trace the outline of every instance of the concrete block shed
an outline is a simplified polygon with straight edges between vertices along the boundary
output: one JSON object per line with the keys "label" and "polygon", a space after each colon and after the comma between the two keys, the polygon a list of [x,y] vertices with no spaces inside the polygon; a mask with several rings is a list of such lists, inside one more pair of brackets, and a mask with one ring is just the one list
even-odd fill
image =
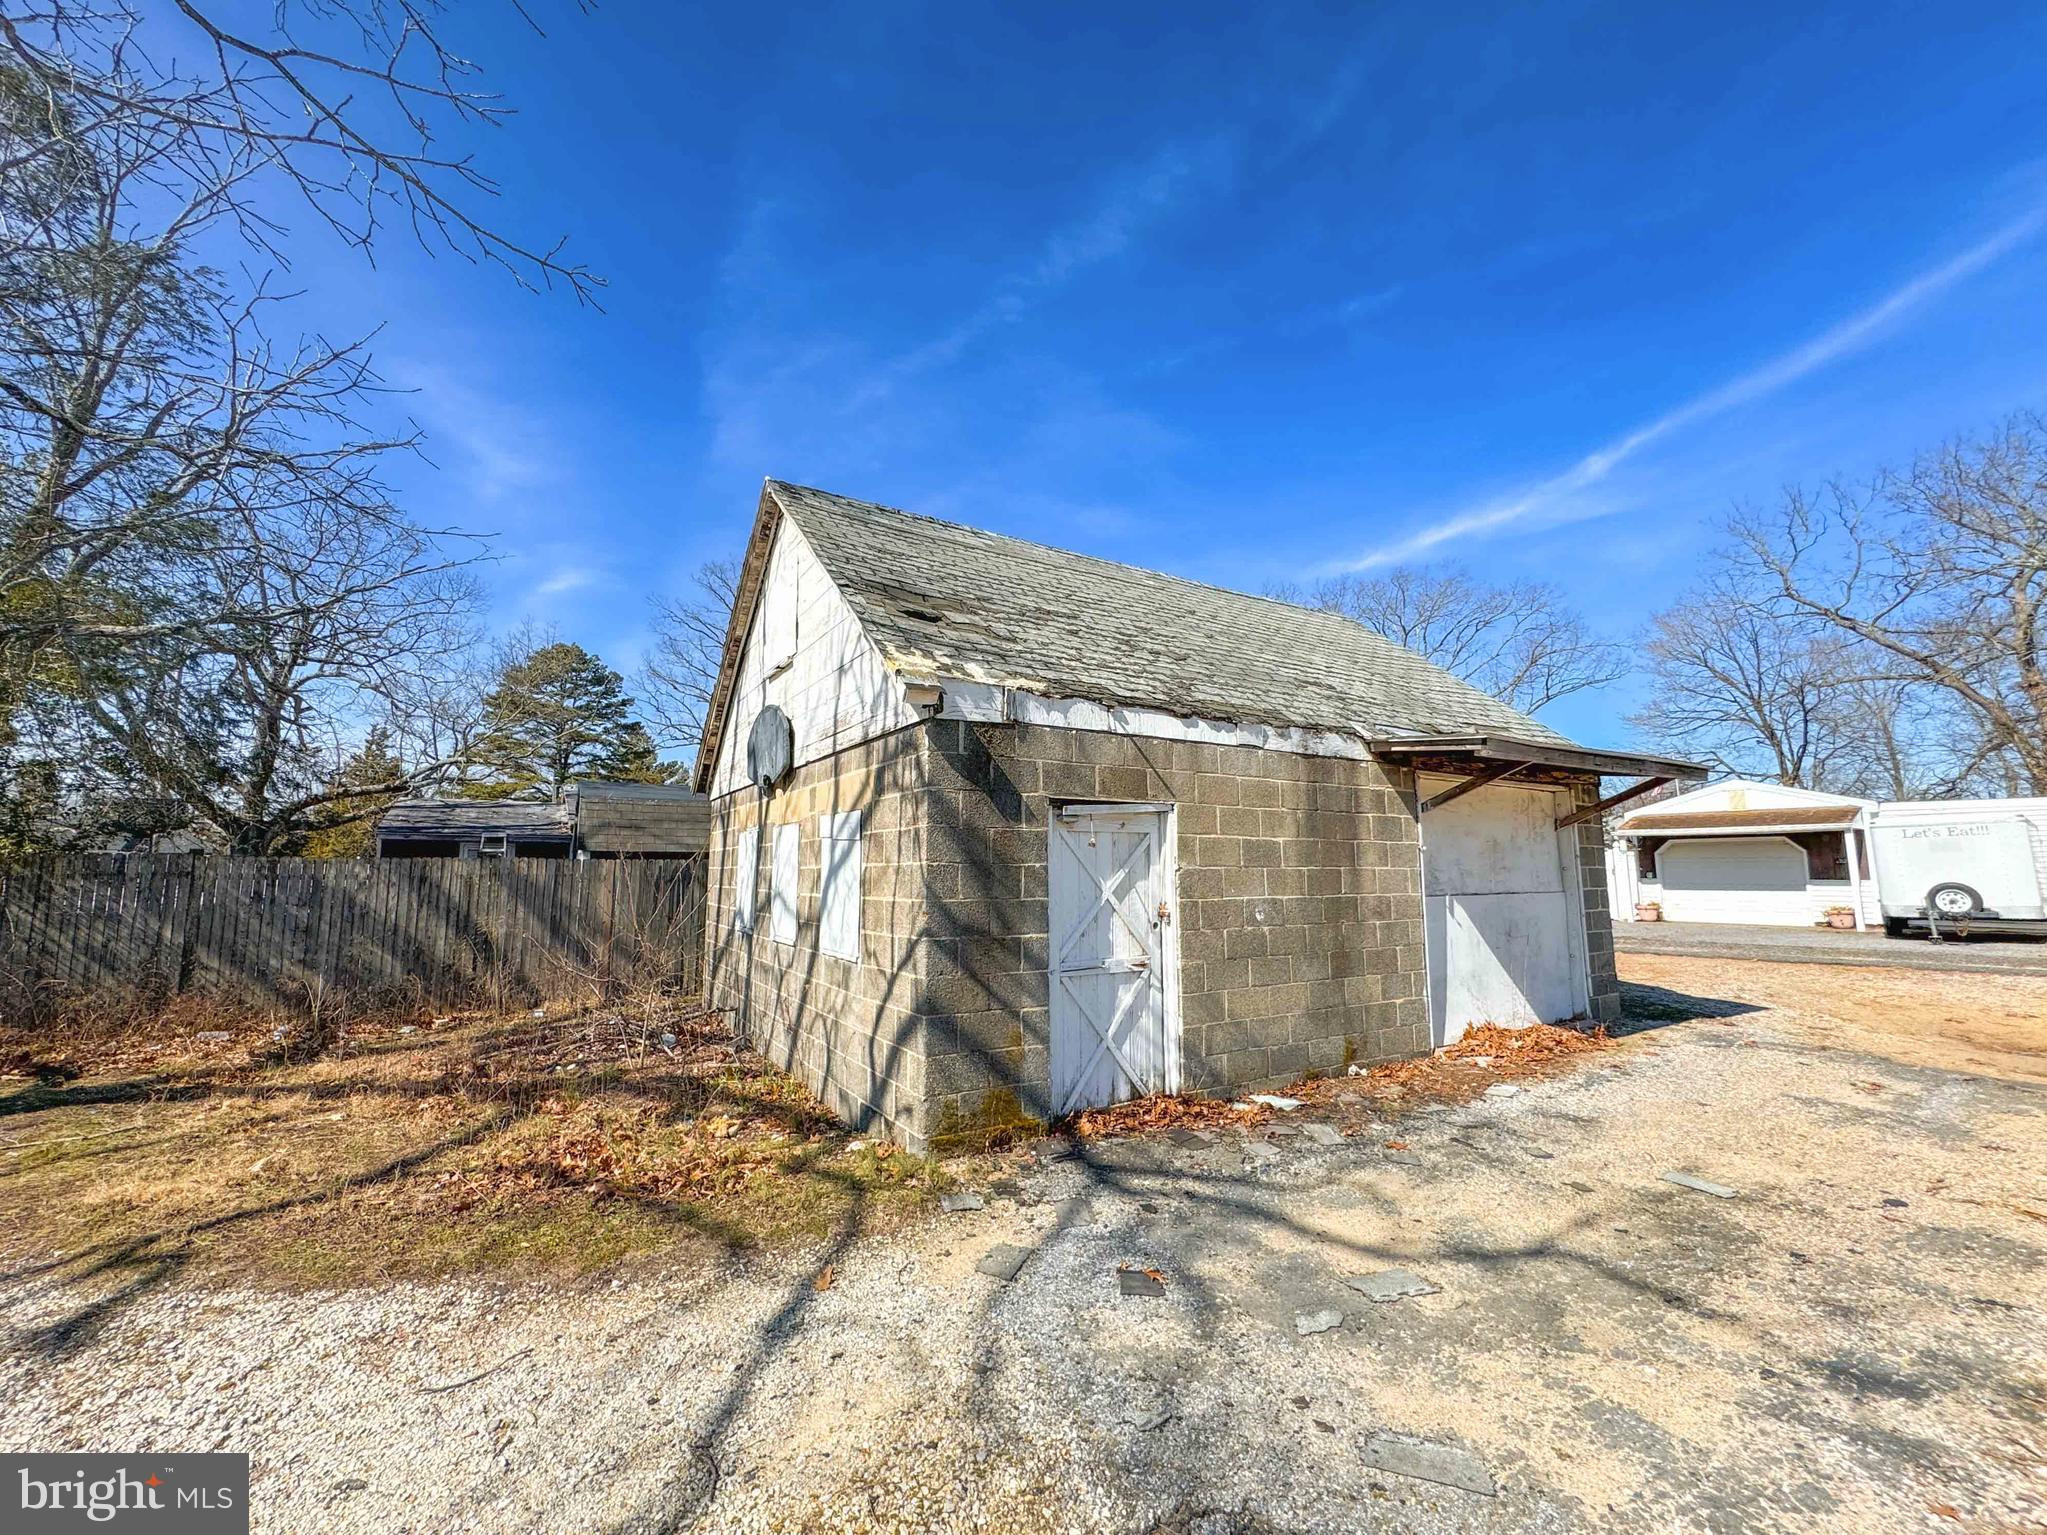
{"label": "concrete block shed", "polygon": [[[1348,619],[769,480],[749,543],[695,777],[710,803],[707,993],[760,1049],[807,1081],[844,1118],[922,1151],[1153,1091],[1242,1091],[1451,1043],[1472,1025],[1618,1016],[1599,811],[1646,787],[1700,771],[1677,761],[1585,749]],[[1646,780],[1601,802],[1602,774]]]}

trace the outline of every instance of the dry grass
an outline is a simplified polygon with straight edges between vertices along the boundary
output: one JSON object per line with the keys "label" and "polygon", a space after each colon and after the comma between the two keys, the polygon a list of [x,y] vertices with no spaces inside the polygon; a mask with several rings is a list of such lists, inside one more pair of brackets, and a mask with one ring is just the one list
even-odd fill
{"label": "dry grass", "polygon": [[[16,1273],[55,1262],[107,1269],[195,1265],[264,1282],[342,1284],[493,1269],[580,1274],[635,1255],[736,1250],[832,1231],[856,1208],[865,1227],[905,1214],[946,1178],[935,1166],[880,1145],[859,1148],[800,1084],[733,1042],[720,1015],[683,1011],[640,1023],[605,1012],[562,1018],[464,1017],[353,1025],[333,1054],[298,1064],[283,1057],[268,1019],[173,1016],[125,1030],[0,1031],[0,1246]],[[198,1029],[227,1029],[228,1040],[197,1041]]]}

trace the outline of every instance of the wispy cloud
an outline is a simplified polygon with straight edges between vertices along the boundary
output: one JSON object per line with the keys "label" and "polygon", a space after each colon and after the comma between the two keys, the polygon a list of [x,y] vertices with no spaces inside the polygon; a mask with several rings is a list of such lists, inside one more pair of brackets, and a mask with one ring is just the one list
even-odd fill
{"label": "wispy cloud", "polygon": [[1155,224],[1197,193],[1211,192],[1235,173],[1235,138],[1225,135],[1192,142],[1168,144],[1149,158],[1111,177],[1091,210],[1047,235],[1030,265],[1003,278],[986,301],[940,335],[879,365],[853,397],[856,405],[885,392],[904,378],[948,365],[984,336],[1025,317],[1036,304],[1089,270],[1121,256]]}
{"label": "wispy cloud", "polygon": [[1404,538],[1361,554],[1336,568],[1352,571],[1398,563],[1430,554],[1445,544],[1536,520],[1551,523],[1614,511],[1617,503],[1590,495],[1619,467],[1645,449],[1685,429],[1763,399],[1866,346],[1895,322],[1975,275],[2047,227],[2047,207],[2037,207],[1951,259],[1911,279],[1876,303],[1802,344],[1585,455],[1566,470],[1505,497],[1454,514]]}
{"label": "wispy cloud", "polygon": [[462,477],[468,495],[478,502],[493,503],[528,489],[552,476],[546,429],[536,415],[518,403],[475,389],[459,371],[438,363],[407,359],[393,369],[395,381],[410,392],[409,402],[426,432],[424,449],[429,459]]}
{"label": "wispy cloud", "polygon": [[[977,345],[1027,320],[1095,270],[1134,253],[1167,221],[1217,194],[1237,174],[1238,139],[1226,131],[1175,141],[1106,171],[1070,216],[1021,244],[1012,262],[966,299],[952,323],[920,340],[882,342],[861,332],[856,313],[840,308],[818,323],[809,316],[776,314],[774,296],[791,288],[781,233],[793,218],[789,202],[763,198],[750,209],[722,277],[734,320],[709,338],[703,386],[715,462],[758,472],[765,463],[781,473],[855,475],[914,462],[926,468],[961,441],[963,403],[942,388],[946,375]],[[1008,408],[1040,397],[1036,350],[1006,348],[994,363],[1009,381]],[[1047,409],[1070,427],[1072,411]]]}
{"label": "wispy cloud", "polygon": [[537,583],[533,589],[533,596],[537,598],[554,597],[589,588],[601,579],[599,571],[586,566],[569,566],[559,570]]}

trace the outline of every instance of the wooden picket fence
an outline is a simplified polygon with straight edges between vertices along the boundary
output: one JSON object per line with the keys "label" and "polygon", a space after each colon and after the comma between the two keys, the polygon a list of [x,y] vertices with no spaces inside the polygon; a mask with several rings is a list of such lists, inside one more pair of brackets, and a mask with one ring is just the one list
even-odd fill
{"label": "wooden picket fence", "polygon": [[512,1005],[603,996],[624,988],[656,987],[689,994],[701,986],[705,864],[702,857],[658,860],[422,859],[353,862],[179,854],[112,854],[44,859],[0,875],[0,1006],[12,1011],[52,997],[200,992],[266,1005]]}

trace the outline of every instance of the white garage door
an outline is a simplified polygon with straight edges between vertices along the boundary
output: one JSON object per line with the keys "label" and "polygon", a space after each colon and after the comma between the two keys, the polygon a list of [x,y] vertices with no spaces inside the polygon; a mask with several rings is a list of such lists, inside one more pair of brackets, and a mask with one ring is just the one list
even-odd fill
{"label": "white garage door", "polygon": [[1667,842],[1656,855],[1664,920],[1783,925],[1810,925],[1816,913],[1807,895],[1808,860],[1802,848],[1783,837],[1709,837]]}
{"label": "white garage door", "polygon": [[[1569,802],[1560,792],[1498,785],[1476,790],[1423,815],[1424,910],[1432,1039],[1439,1046],[1455,1042],[1469,1028],[1484,1021],[1512,1027],[1573,1017],[1587,1008],[1586,970],[1575,905],[1566,884],[1557,819]],[[1423,779],[1422,797],[1440,792],[1454,781]]]}

